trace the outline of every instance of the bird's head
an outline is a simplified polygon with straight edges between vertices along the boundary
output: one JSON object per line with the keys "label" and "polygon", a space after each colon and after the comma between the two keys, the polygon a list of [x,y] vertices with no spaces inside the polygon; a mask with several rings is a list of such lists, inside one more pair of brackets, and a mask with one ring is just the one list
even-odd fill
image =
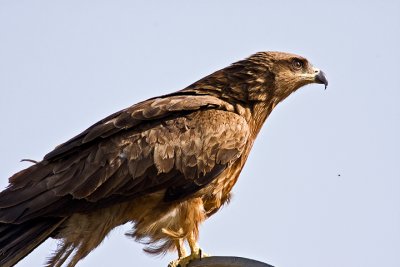
{"label": "bird's head", "polygon": [[[294,54],[279,52],[260,52],[251,56],[246,60],[259,67],[257,77],[266,77],[264,80],[264,88],[260,87],[259,90],[266,90],[266,93],[273,96],[281,101],[293,92],[305,85],[315,83],[324,84],[326,89],[328,82],[324,72],[319,69],[314,67],[306,58]],[[253,90],[254,95],[263,95],[263,93],[257,90]]]}
{"label": "bird's head", "polygon": [[193,91],[197,93],[214,95],[222,99],[235,102],[247,103],[251,105],[255,102],[267,104],[269,103],[274,106],[302,86],[313,83],[317,83],[324,84],[326,89],[328,82],[324,73],[320,70],[314,67],[303,57],[289,53],[279,52],[259,52],[243,60],[237,62],[225,68],[215,72],[207,76],[186,88],[185,91]]}
{"label": "bird's head", "polygon": [[236,62],[229,66],[213,73],[203,78],[182,90],[186,93],[213,96],[230,103],[234,105],[238,108],[238,112],[247,119],[253,129],[253,133],[256,135],[267,117],[277,104],[301,87],[305,85],[314,83],[323,84],[327,87],[328,83],[327,79],[322,71],[314,67],[303,57],[292,54],[280,52],[259,52],[243,60]]}

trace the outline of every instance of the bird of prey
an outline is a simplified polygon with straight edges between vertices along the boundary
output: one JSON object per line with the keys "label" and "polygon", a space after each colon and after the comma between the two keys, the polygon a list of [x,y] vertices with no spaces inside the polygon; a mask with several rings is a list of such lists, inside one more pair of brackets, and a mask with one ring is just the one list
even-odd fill
{"label": "bird of prey", "polygon": [[[146,244],[145,252],[158,254],[176,250],[179,258],[171,266],[185,265],[189,259],[201,257],[201,251],[197,243],[199,232],[199,224],[215,213],[225,204],[229,202],[231,192],[248,157],[256,137],[265,121],[275,106],[302,86],[313,83],[328,84],[324,73],[310,64],[304,57],[283,52],[259,52],[207,76],[177,92],[149,99],[112,114],[56,148],[39,161],[9,178],[9,186],[0,193],[0,267],[13,266],[48,238],[59,239],[58,248],[47,262],[47,266],[74,266],[100,244],[112,229],[128,222],[133,222],[133,229],[127,235]],[[190,256],[185,250],[185,241],[190,246]]]}

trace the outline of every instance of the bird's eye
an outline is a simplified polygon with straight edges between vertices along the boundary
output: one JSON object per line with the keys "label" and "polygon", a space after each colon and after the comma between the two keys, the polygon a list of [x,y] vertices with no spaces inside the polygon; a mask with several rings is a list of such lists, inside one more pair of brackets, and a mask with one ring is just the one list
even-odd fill
{"label": "bird's eye", "polygon": [[298,70],[302,69],[304,65],[303,62],[297,59],[295,59],[292,61],[292,65],[294,69]]}

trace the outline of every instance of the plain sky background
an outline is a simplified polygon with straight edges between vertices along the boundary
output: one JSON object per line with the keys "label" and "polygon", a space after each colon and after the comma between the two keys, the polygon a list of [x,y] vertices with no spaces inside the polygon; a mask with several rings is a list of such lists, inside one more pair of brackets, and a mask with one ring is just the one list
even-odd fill
{"label": "plain sky background", "polygon": [[[330,84],[325,92],[322,85],[310,85],[296,92],[276,108],[263,127],[234,191],[233,202],[202,225],[200,243],[205,252],[215,255],[233,255],[253,258],[280,267],[370,267],[375,266],[396,267],[400,265],[400,1],[269,1],[265,0],[235,1],[118,1],[84,0],[60,1],[0,0],[0,187],[5,188],[9,176],[30,165],[22,158],[40,159],[53,148],[109,114],[147,98],[179,90],[208,74],[258,51],[273,50],[292,52],[305,56],[317,67],[325,71]],[[122,235],[131,227],[126,225],[113,231],[103,244],[77,266],[166,266],[169,261],[177,257],[175,253],[155,258],[142,253],[142,246]],[[56,242],[50,239],[16,266],[41,266],[47,257],[56,247]]]}

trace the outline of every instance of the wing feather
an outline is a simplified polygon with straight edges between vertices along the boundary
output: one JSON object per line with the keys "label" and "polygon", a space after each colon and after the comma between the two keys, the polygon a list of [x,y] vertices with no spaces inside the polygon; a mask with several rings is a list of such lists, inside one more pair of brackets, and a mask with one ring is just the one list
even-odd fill
{"label": "wing feather", "polygon": [[[249,128],[244,118],[233,112],[232,106],[217,98],[210,96],[175,95],[164,98],[151,99],[114,114],[96,124],[79,135],[59,146],[53,151],[46,155],[44,160],[10,178],[11,186],[0,194],[0,222],[20,223],[33,218],[39,214],[43,216],[53,216],[57,214],[70,214],[77,211],[88,211],[106,205],[129,200],[135,197],[160,190],[165,190],[165,201],[171,201],[186,197],[198,191],[214,179],[240,156],[243,151],[249,135]],[[11,197],[14,191],[18,191],[18,199]]]}

